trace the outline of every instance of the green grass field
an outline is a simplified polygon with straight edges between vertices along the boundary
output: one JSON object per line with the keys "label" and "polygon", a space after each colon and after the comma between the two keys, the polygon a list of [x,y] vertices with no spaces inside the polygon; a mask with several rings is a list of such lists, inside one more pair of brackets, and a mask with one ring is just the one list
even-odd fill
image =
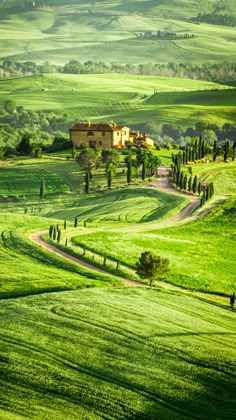
{"label": "green grass field", "polygon": [[188,126],[199,121],[221,123],[234,121],[236,114],[236,91],[226,86],[207,82],[176,78],[127,75],[67,75],[52,74],[0,81],[0,104],[6,100],[6,93],[8,99],[12,100],[18,105],[22,105],[27,109],[61,113],[66,113],[77,120],[89,120],[101,122],[121,121],[130,124],[154,123],[159,126],[164,123],[177,123],[183,126]]}
{"label": "green grass field", "polygon": [[1,302],[1,332],[0,337],[1,391],[0,418],[13,420],[22,418],[43,419],[125,419],[217,419],[233,419],[235,411],[235,313],[202,302],[196,299],[174,293],[135,288],[125,289],[88,290],[49,294]]}

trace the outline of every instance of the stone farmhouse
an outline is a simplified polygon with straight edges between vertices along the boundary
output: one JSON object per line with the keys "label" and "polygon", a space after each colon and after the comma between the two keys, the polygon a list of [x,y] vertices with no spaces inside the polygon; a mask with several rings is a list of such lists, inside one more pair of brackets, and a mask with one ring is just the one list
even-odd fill
{"label": "stone farmhouse", "polygon": [[129,127],[123,126],[118,126],[115,124],[102,124],[80,123],[82,124],[77,124],[70,128],[69,132],[70,136],[70,139],[75,146],[78,147],[82,145],[87,145],[92,148],[96,147],[101,148],[109,148],[116,147],[120,148],[124,147],[126,142],[129,141],[133,142],[135,144],[139,145],[143,142],[146,142],[150,147],[154,147],[154,142],[148,137],[144,134],[139,136],[139,133],[133,133]]}

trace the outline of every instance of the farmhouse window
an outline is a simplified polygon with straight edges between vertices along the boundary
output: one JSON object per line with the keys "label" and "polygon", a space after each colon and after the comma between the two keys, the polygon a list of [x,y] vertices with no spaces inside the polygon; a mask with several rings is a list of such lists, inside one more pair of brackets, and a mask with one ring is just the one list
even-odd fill
{"label": "farmhouse window", "polygon": [[94,133],[92,131],[88,131],[87,136],[94,136]]}
{"label": "farmhouse window", "polygon": [[105,132],[103,130],[102,135],[105,136]]}
{"label": "farmhouse window", "polygon": [[99,141],[99,145],[102,146],[102,141]]}

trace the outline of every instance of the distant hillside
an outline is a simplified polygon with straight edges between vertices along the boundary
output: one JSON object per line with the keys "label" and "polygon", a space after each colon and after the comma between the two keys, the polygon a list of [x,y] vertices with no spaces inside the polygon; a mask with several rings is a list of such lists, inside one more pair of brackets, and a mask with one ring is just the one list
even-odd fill
{"label": "distant hillside", "polygon": [[[0,6],[2,10],[0,16],[0,60],[29,61],[40,63],[48,61],[54,64],[63,64],[73,59],[83,62],[90,60],[124,64],[139,63],[155,63],[180,62],[198,64],[205,62],[218,63],[225,61],[236,62],[236,33],[235,28],[228,26],[221,26],[205,23],[194,22],[201,12],[204,16],[215,12],[217,2],[213,1],[188,2],[182,1],[175,2],[171,0],[167,2],[156,1],[125,1],[115,2],[103,0],[90,3],[83,1],[72,1],[68,2],[55,0],[33,3],[42,7],[33,7],[31,1],[0,1]],[[226,14],[236,18],[236,7],[232,1],[228,0],[225,4],[228,8],[218,10],[217,14]],[[153,36],[142,36],[150,30]],[[174,37],[164,36],[173,33]],[[55,7],[47,7],[48,3]],[[9,8],[14,5],[18,7]]]}
{"label": "distant hillside", "polygon": [[197,2],[193,0],[170,0],[166,1],[156,0],[121,0],[118,2],[113,2],[110,0],[98,0],[89,2],[85,0],[69,0],[71,1],[59,0],[0,0],[0,8],[20,7],[29,9],[43,7],[51,7],[58,8],[62,7],[71,8],[71,7],[76,8],[82,11],[96,12],[101,11],[105,12],[110,11],[118,13],[122,12],[143,14],[146,15],[155,15],[161,17],[168,18],[189,19],[200,14],[207,15],[211,15],[216,14],[220,16],[226,15],[231,16],[236,16],[236,8],[234,0],[225,0],[221,2],[218,0],[198,0]]}
{"label": "distant hillside", "polygon": [[155,127],[165,123],[174,123],[185,127],[194,124],[198,121],[221,124],[226,122],[233,123],[236,117],[236,90],[212,83],[176,78],[144,76],[107,74],[66,75],[51,74],[5,80],[0,81],[0,104],[3,104],[6,99],[11,100],[16,104],[31,110],[41,110],[46,112],[65,113],[72,118],[79,120],[103,121],[107,122],[114,121],[135,125],[144,125],[148,132],[153,131]]}

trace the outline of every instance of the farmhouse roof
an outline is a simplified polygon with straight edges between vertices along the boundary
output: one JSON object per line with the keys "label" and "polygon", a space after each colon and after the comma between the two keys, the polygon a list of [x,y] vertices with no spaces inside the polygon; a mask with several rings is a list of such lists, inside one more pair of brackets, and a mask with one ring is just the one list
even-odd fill
{"label": "farmhouse roof", "polygon": [[83,123],[79,124],[75,124],[72,128],[71,126],[70,131],[86,131],[90,130],[97,131],[106,131],[110,132],[123,129],[123,126],[117,126],[114,124],[96,124],[86,123]]}

